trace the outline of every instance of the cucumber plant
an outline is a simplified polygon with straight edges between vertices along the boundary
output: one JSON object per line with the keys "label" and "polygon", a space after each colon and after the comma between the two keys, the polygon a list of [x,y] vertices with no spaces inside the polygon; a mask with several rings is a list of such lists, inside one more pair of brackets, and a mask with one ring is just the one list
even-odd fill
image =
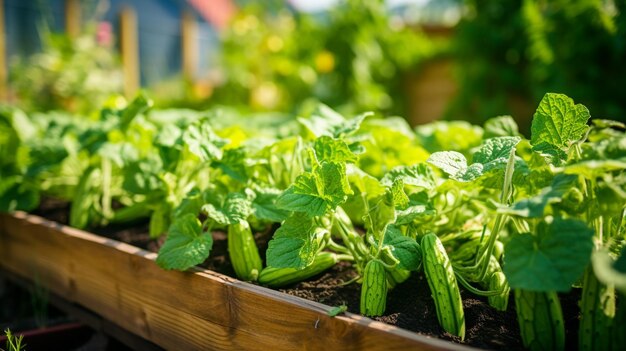
{"label": "cucumber plant", "polygon": [[[0,161],[0,209],[6,211],[35,209],[42,195],[71,200],[70,224],[81,227],[146,220],[152,237],[165,236],[156,261],[162,268],[185,270],[206,260],[212,252],[214,231],[227,233],[229,259],[238,278],[272,287],[282,287],[315,277],[343,260],[354,268],[356,278],[349,282],[361,284],[360,313],[373,317],[384,315],[389,294],[413,274],[425,275],[441,328],[463,340],[466,326],[461,293],[482,296],[499,312],[515,307],[524,345],[531,349],[563,349],[567,346],[559,295],[579,285],[582,289],[578,349],[620,349],[624,347],[626,277],[626,138],[622,122],[595,119],[589,125],[590,111],[561,94],[546,94],[534,116],[530,140],[520,135],[513,118],[505,116],[490,119],[482,127],[463,122],[438,122],[412,129],[399,118],[380,119],[370,113],[347,118],[325,106],[303,110],[300,117],[241,116],[231,110],[201,112],[153,110],[149,99],[143,95],[125,105],[113,100],[90,119],[57,114],[29,116],[13,108],[0,108],[0,150],[5,156]],[[254,238],[267,232],[269,242],[264,262]],[[403,289],[416,288],[404,283]]]}

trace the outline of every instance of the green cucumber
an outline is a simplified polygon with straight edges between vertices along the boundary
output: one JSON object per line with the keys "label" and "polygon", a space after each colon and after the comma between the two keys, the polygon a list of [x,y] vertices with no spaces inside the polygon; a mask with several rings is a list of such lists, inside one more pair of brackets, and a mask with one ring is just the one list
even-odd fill
{"label": "green cucumber", "polygon": [[579,326],[579,350],[610,350],[612,342],[611,331],[615,314],[615,292],[614,287],[605,285],[598,281],[591,267],[588,267],[584,274],[582,295],[580,303],[581,315]]}
{"label": "green cucumber", "polygon": [[444,247],[438,237],[434,233],[429,233],[423,237],[421,243],[422,247],[424,271],[428,282],[435,305],[438,319],[441,326],[449,333],[458,336],[463,340],[465,335],[465,320],[462,302],[456,278],[450,261]]}
{"label": "green cucumber", "polygon": [[299,270],[294,268],[284,268],[266,267],[261,271],[258,279],[259,283],[273,288],[281,287],[308,279],[321,273],[335,265],[338,261],[337,255],[330,252],[319,252],[311,265]]}
{"label": "green cucumber", "polygon": [[495,272],[491,275],[488,286],[489,290],[496,291],[501,291],[500,294],[488,297],[488,301],[489,305],[500,311],[506,311],[508,306],[508,302],[510,293],[510,287],[503,272]]}
{"label": "green cucumber", "polygon": [[549,292],[538,292],[519,289],[515,290],[515,299],[518,321],[523,343],[526,349],[534,350],[564,350],[565,334],[563,317],[560,303],[557,293],[553,291]]}
{"label": "green cucumber", "polygon": [[363,273],[363,281],[361,289],[360,308],[360,314],[367,316],[379,316],[383,314],[386,308],[387,288],[387,274],[384,266],[382,262],[376,259],[375,259],[368,262]]}
{"label": "green cucumber", "polygon": [[619,296],[619,303],[616,310],[612,332],[612,351],[620,351],[626,349],[626,333],[624,330],[624,326],[626,326],[626,294],[621,293]]}
{"label": "green cucumber", "polygon": [[389,271],[387,271],[387,281],[388,289],[393,289],[396,285],[401,283],[405,281],[410,277],[411,273],[411,271],[404,269],[396,268]]}
{"label": "green cucumber", "polygon": [[247,221],[242,221],[229,225],[228,230],[228,249],[231,262],[238,278],[247,281],[256,281],[262,269],[262,262],[252,233],[249,225]]}

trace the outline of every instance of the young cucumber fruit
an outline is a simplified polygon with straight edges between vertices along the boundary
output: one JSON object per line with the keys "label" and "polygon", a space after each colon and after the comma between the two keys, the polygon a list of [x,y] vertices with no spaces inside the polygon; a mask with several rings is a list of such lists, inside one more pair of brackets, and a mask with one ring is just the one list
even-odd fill
{"label": "young cucumber fruit", "polygon": [[363,273],[363,280],[361,289],[360,308],[360,314],[367,316],[379,316],[383,314],[386,308],[387,288],[387,274],[384,265],[379,260],[375,259],[368,262]]}
{"label": "young cucumber fruit", "polygon": [[444,247],[438,237],[434,233],[429,233],[423,237],[421,242],[422,248],[424,270],[435,304],[438,319],[440,324],[446,331],[463,339],[465,335],[465,321],[463,308],[460,293],[452,266]]}
{"label": "young cucumber fruit", "polygon": [[335,265],[338,261],[336,254],[329,252],[319,252],[311,265],[299,270],[294,268],[284,268],[266,267],[260,273],[258,281],[262,284],[271,287],[281,287],[302,281],[321,273]]}
{"label": "young cucumber fruit", "polygon": [[612,349],[612,345],[611,330],[614,322],[615,310],[615,291],[613,286],[608,286],[599,282],[591,267],[588,267],[585,272],[583,283],[582,297],[580,302],[581,314],[579,329],[579,350],[608,350]]}
{"label": "young cucumber fruit", "polygon": [[229,225],[228,230],[228,249],[231,262],[238,278],[247,281],[256,281],[262,269],[262,262],[252,233],[249,225],[247,221],[242,221]]}
{"label": "young cucumber fruit", "polygon": [[500,311],[505,311],[507,310],[510,291],[510,287],[503,272],[494,272],[491,276],[489,280],[488,286],[489,290],[496,291],[501,291],[501,293],[497,295],[489,296],[488,301],[489,305]]}
{"label": "young cucumber fruit", "polygon": [[542,350],[563,350],[565,339],[564,322],[560,303],[556,292],[538,292],[519,289],[515,289],[515,299],[518,321],[523,343],[526,348],[533,351]]}

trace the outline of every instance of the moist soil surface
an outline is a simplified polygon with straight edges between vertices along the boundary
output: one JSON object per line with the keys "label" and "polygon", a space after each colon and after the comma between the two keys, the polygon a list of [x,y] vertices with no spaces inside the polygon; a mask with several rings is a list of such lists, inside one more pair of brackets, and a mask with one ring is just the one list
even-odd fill
{"label": "moist soil surface", "polygon": [[[507,311],[497,311],[488,304],[486,298],[477,296],[461,288],[466,326],[466,336],[463,342],[458,338],[445,332],[439,325],[433,300],[426,280],[422,272],[414,272],[408,280],[396,286],[388,295],[385,315],[372,319],[428,336],[483,349],[510,350],[523,350],[512,293],[510,298]],[[360,285],[356,283],[344,284],[356,277],[357,273],[350,263],[340,262],[335,267],[307,281],[301,282],[278,290],[285,293],[332,306],[346,305],[349,312],[359,314]],[[152,252],[157,252],[164,240],[149,238],[147,220],[123,225],[112,225],[102,228],[89,228],[90,232],[112,239],[125,242]],[[577,350],[578,302],[580,298],[580,289],[574,289],[569,293],[560,295],[566,330],[566,350]],[[229,260],[225,232],[215,231],[213,235],[214,242],[210,257],[200,266],[233,277],[235,273]],[[68,225],[69,203],[44,197],[39,207],[31,213]],[[263,260],[271,234],[277,228],[269,228],[264,232],[255,233],[255,238]]]}

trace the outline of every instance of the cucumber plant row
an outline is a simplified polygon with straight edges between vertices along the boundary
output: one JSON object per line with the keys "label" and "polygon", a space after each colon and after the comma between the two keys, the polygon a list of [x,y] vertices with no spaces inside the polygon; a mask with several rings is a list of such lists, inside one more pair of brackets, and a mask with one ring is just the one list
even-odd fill
{"label": "cucumber plant row", "polygon": [[[564,326],[558,294],[582,288],[579,348],[623,348],[624,295],[626,291],[626,216],[626,138],[622,122],[590,118],[589,110],[562,94],[546,94],[533,117],[530,140],[523,136],[511,116],[495,117],[478,127],[461,121],[437,122],[411,129],[401,118],[385,118],[369,113],[347,118],[325,106],[303,109],[296,117],[284,115],[246,115],[224,108],[201,112],[185,110],[152,110],[152,101],[144,94],[121,106],[117,98],[90,116],[73,116],[58,112],[28,115],[12,107],[0,107],[0,210],[33,210],[43,195],[71,201],[70,225],[83,228],[149,219],[151,237],[165,237],[156,262],[165,269],[185,270],[206,260],[212,251],[214,230],[227,232],[229,256],[238,278],[277,288],[310,278],[345,260],[359,274],[352,284],[362,284],[360,312],[370,317],[384,314],[389,290],[417,288],[403,284],[411,274],[425,274],[442,329],[464,339],[466,324],[460,291],[484,296],[495,310],[516,309],[524,345],[530,349],[564,349]],[[271,233],[264,262],[254,240],[254,233]],[[508,303],[512,293],[516,303]]]}

